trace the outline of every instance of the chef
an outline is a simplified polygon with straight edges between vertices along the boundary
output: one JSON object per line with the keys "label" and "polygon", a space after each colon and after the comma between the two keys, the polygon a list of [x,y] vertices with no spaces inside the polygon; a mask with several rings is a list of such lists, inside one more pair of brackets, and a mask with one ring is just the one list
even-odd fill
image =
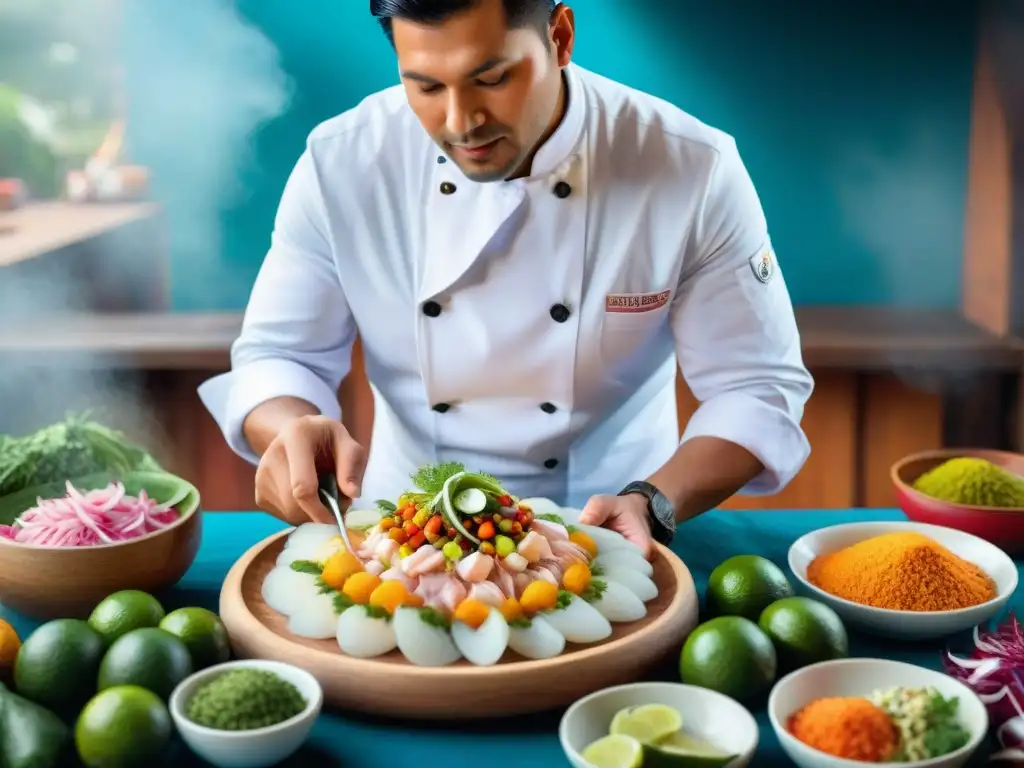
{"label": "chef", "polygon": [[[668,542],[677,524],[716,506],[735,493],[773,494],[794,478],[810,452],[800,421],[814,383],[804,365],[792,306],[757,195],[732,138],[665,102],[571,64],[575,35],[573,10],[548,0],[371,0],[371,9],[395,48],[401,82],[314,128],[283,192],[269,248],[251,295],[229,372],[204,383],[198,392],[234,451],[257,465],[256,503],[288,522],[332,519],[317,499],[317,473],[334,469],[342,493],[353,500],[397,497],[420,465],[452,461],[499,477],[516,495],[545,497],[583,510],[583,521],[619,530],[649,552],[651,540]],[[348,372],[357,332],[375,399],[370,456],[341,426],[337,389]],[[677,365],[700,405],[679,440],[675,388]]]}

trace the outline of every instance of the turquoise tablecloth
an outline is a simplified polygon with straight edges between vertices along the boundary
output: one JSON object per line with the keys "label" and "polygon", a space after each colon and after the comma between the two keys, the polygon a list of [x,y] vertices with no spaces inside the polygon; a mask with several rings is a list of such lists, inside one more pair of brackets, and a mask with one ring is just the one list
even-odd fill
{"label": "turquoise tablecloth", "polygon": [[[400,722],[333,712],[322,715],[307,746],[288,764],[366,768],[414,768],[434,762],[447,768],[511,768],[567,765],[556,737],[560,711],[504,721],[461,725]],[[820,527],[853,521],[905,519],[898,511],[848,510],[842,511],[762,512],[711,512],[680,528],[674,549],[688,565],[702,595],[711,569],[731,555],[748,553],[762,555],[785,567],[789,545],[798,537]],[[162,598],[169,609],[186,605],[201,605],[216,610],[221,583],[233,562],[250,546],[284,527],[268,516],[254,513],[212,513],[205,516],[204,541],[196,562],[178,587]],[[851,634],[851,655],[898,659],[938,669],[942,643],[911,644],[882,641]],[[762,710],[756,713],[762,733],[754,767],[792,766],[784,756]],[[0,612],[24,637],[36,625],[0,607]],[[176,766],[200,765],[179,746],[167,763]],[[672,659],[659,677],[679,680]],[[1024,601],[1015,596],[1012,607],[1022,609]]]}

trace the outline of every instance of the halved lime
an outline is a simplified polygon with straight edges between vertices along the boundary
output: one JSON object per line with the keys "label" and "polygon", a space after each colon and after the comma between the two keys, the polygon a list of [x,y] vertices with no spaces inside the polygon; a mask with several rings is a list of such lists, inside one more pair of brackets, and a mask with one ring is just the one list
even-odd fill
{"label": "halved lime", "polygon": [[631,736],[642,744],[656,744],[667,738],[681,729],[683,724],[682,717],[676,709],[662,704],[651,704],[627,708],[616,713],[610,727],[610,734]]}
{"label": "halved lime", "polygon": [[644,768],[719,768],[731,762],[737,755],[726,752],[708,742],[681,731],[677,731],[659,744],[645,746],[644,761]]}
{"label": "halved lime", "polygon": [[582,753],[582,757],[596,768],[641,768],[643,761],[643,745],[638,741],[630,736],[614,734],[602,738],[588,745]]}

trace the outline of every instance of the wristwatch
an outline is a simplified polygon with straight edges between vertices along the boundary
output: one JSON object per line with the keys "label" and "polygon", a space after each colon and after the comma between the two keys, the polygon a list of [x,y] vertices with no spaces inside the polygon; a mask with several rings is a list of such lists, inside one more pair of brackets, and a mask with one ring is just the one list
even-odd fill
{"label": "wristwatch", "polygon": [[652,536],[658,543],[668,546],[674,537],[676,528],[675,511],[673,504],[654,485],[645,481],[635,481],[629,483],[619,492],[619,496],[634,494],[641,495],[647,499],[649,516],[651,522]]}

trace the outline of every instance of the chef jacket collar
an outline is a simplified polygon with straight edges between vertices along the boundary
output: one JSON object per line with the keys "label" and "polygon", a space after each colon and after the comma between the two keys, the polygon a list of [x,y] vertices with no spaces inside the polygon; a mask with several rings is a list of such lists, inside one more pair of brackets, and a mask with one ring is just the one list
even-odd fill
{"label": "chef jacket collar", "polygon": [[562,120],[554,132],[535,154],[529,179],[539,178],[557,172],[561,173],[563,169],[570,165],[583,131],[586,112],[585,95],[579,76],[573,64],[569,64],[563,70],[567,94],[567,103],[565,113]]}

